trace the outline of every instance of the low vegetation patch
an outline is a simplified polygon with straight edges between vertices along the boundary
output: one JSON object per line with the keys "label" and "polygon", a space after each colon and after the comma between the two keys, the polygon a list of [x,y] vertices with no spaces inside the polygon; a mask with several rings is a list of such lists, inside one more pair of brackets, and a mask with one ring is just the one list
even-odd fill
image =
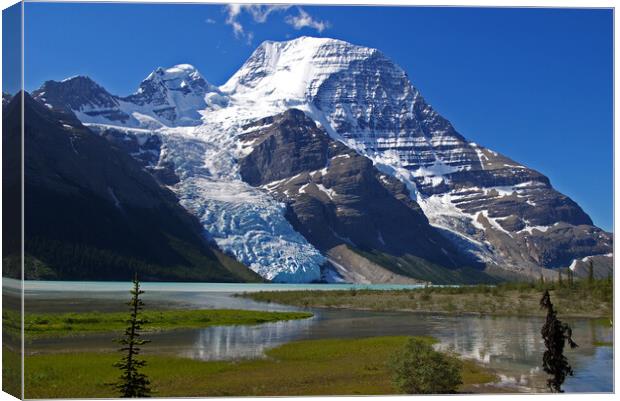
{"label": "low vegetation patch", "polygon": [[19,348],[15,349],[4,344],[3,343],[2,350],[2,390],[10,394],[19,399],[21,398],[21,360]]}
{"label": "low vegetation patch", "polygon": [[426,339],[411,338],[400,351],[394,354],[391,361],[391,369],[393,373],[393,380],[395,385],[401,392],[409,394],[439,394],[456,393],[458,388],[462,383],[462,363],[458,358],[436,351]]}
{"label": "low vegetation patch", "polygon": [[609,319],[612,314],[612,303],[613,285],[611,280],[603,279],[590,282],[585,280],[576,281],[573,285],[553,283],[504,283],[497,285],[483,285],[452,287],[432,287],[398,290],[380,290],[366,289],[325,291],[321,290],[289,291],[268,291],[238,294],[241,296],[264,302],[272,302],[303,307],[323,307],[376,310],[401,310],[460,314],[465,313],[473,313],[493,315],[544,316],[544,312],[539,308],[539,300],[544,290],[549,289],[559,315],[566,317],[599,317]]}
{"label": "low vegetation patch", "polygon": [[[147,363],[144,369],[150,380],[154,396],[165,397],[258,396],[333,395],[366,395],[395,394],[403,392],[394,385],[389,361],[394,354],[401,352],[411,337],[389,336],[357,339],[332,339],[292,342],[267,351],[264,359],[232,361],[201,361],[184,358],[158,355],[143,355]],[[105,383],[114,382],[118,373],[113,365],[119,357],[114,353],[73,353],[69,354],[46,354],[27,356],[25,362],[26,398],[73,398],[116,397],[115,389]],[[471,361],[463,361],[461,371],[463,384],[456,391],[480,391],[478,385],[497,380],[495,375]],[[429,344],[435,340],[428,338],[419,339]]]}
{"label": "low vegetation patch", "polygon": [[[185,328],[199,328],[211,326],[232,325],[252,325],[286,320],[301,319],[312,317],[312,313],[306,312],[275,312],[244,310],[215,309],[213,310],[177,310],[145,311],[141,312],[141,318],[149,322],[144,325],[146,331],[156,331]],[[84,313],[25,313],[24,329],[26,337],[55,336],[100,332],[123,331],[127,323],[127,312],[86,312]],[[8,311],[3,311],[3,323],[9,327],[15,326],[15,322],[20,317]]]}

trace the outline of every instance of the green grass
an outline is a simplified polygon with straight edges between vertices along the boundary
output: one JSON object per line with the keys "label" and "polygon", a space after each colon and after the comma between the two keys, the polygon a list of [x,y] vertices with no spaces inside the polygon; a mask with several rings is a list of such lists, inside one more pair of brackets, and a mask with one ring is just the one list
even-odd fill
{"label": "green grass", "polygon": [[[319,395],[361,395],[394,394],[398,391],[393,387],[388,362],[393,353],[400,351],[409,337],[373,337],[360,339],[334,339],[292,342],[268,351],[265,359],[246,360],[226,362],[216,361],[205,362],[177,357],[146,355],[147,365],[144,370],[150,379],[156,396],[172,397]],[[115,381],[120,372],[111,365],[121,357],[116,353],[35,354],[26,358],[26,398],[74,398],[113,397],[117,396],[113,388],[106,384]],[[496,376],[473,362],[465,360],[462,374],[464,383],[460,389],[467,392],[475,390],[475,385],[495,381]],[[430,343],[435,340],[426,338]]]}
{"label": "green grass", "polygon": [[[149,322],[143,326],[146,331],[156,331],[185,328],[198,328],[219,325],[250,325],[287,320],[300,319],[312,317],[312,313],[304,312],[274,312],[243,310],[217,310],[178,310],[142,311],[141,317]],[[29,313],[25,314],[24,330],[27,337],[58,336],[99,332],[121,331],[127,326],[128,312],[88,312],[84,313]],[[14,316],[10,311],[3,311],[3,323],[8,327],[15,327],[15,321],[19,316]]]}
{"label": "green grass", "polygon": [[596,340],[592,342],[592,346],[593,345],[597,347],[604,346],[613,346],[613,342],[607,341]]}
{"label": "green grass", "polygon": [[552,301],[561,317],[600,317],[609,320],[613,312],[612,302],[613,286],[611,281],[604,279],[590,283],[585,280],[575,282],[571,288],[553,283],[547,285],[538,283],[504,283],[497,285],[485,285],[450,287],[434,287],[388,291],[365,289],[325,291],[318,290],[292,291],[268,291],[237,294],[257,301],[278,303],[303,307],[323,307],[378,310],[403,310],[457,314],[474,313],[489,315],[524,316],[544,316],[545,311],[540,309],[539,302],[545,288],[550,290]]}
{"label": "green grass", "polygon": [[2,351],[2,390],[18,398],[21,398],[21,363],[20,352],[15,350],[3,344]]}

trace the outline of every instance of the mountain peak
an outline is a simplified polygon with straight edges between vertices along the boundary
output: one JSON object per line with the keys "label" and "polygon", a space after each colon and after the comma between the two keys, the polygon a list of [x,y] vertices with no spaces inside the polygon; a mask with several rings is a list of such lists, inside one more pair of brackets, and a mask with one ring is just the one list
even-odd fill
{"label": "mountain peak", "polygon": [[[265,41],[257,48],[243,65],[221,88],[222,92],[233,93],[254,92],[262,97],[267,96],[282,99],[302,100],[313,96],[321,83],[333,74],[349,71],[352,64],[378,56],[382,56],[380,52],[376,49],[355,45],[338,39],[303,36],[287,41]],[[385,56],[384,61],[391,63]]]}
{"label": "mountain peak", "polygon": [[98,86],[95,81],[88,76],[86,75],[76,75],[65,78],[59,82],[63,83],[86,83]]}
{"label": "mountain peak", "polygon": [[147,76],[147,78],[142,82],[150,80],[159,79],[165,81],[174,80],[176,79],[193,81],[192,80],[205,80],[197,69],[197,68],[192,65],[188,64],[179,64],[168,68],[159,67]]}
{"label": "mountain peak", "polygon": [[67,90],[75,91],[76,90],[101,90],[105,91],[105,89],[93,80],[93,79],[86,75],[76,75],[63,79],[61,81],[49,80],[44,82],[40,90],[45,90],[45,88],[54,88],[61,87]]}
{"label": "mountain peak", "polygon": [[212,85],[207,82],[193,65],[187,64],[179,64],[168,68],[158,67],[143,80],[139,87],[137,92],[133,95],[134,99],[141,103],[156,101],[163,101],[168,98],[169,92],[176,92],[185,95],[194,95],[202,98],[206,93],[215,89]]}
{"label": "mountain peak", "polygon": [[316,46],[337,46],[353,48],[367,49],[371,51],[378,51],[377,49],[356,45],[341,39],[325,37],[303,36],[299,36],[299,37],[283,41],[277,41],[267,40],[261,43],[258,48],[271,46],[282,47],[307,46],[311,47]]}
{"label": "mountain peak", "polygon": [[141,83],[137,91],[122,100],[141,106],[149,106],[157,117],[179,125],[194,125],[200,118],[198,111],[206,108],[205,97],[208,93],[217,91],[216,87],[207,82],[194,65],[186,64],[178,64],[167,68],[159,67],[149,74]]}
{"label": "mountain peak", "polygon": [[114,108],[118,106],[117,98],[111,94],[89,77],[84,75],[77,75],[58,81],[50,80],[45,82],[41,87],[32,93],[32,97],[39,101],[52,107],[61,109],[68,107],[72,110],[80,111],[78,110],[97,108]]}

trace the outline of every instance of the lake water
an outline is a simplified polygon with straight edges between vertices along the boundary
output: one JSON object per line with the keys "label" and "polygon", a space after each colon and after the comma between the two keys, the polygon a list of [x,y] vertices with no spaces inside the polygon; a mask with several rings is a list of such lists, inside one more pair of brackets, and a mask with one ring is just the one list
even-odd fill
{"label": "lake water", "polygon": [[[495,385],[514,391],[545,391],[546,376],[539,369],[543,350],[540,332],[543,320],[539,318],[456,316],[402,312],[382,312],[327,309],[309,309],[316,315],[309,319],[249,326],[232,326],[150,333],[151,345],[144,347],[145,351],[176,355],[205,360],[221,360],[263,357],[264,350],[295,340],[362,337],[385,335],[430,335],[439,339],[438,348],[453,351],[467,358],[474,359],[496,371],[502,380]],[[160,308],[223,308],[273,310],[300,310],[296,307],[261,303],[231,295],[236,293],[266,290],[315,289],[333,290],[351,287],[346,285],[233,284],[157,283],[143,283],[144,301],[148,306]],[[25,312],[48,311],[102,311],[125,310],[129,284],[100,282],[25,282]],[[574,377],[568,377],[564,387],[568,392],[613,392],[613,348],[609,346],[598,346],[594,343],[612,341],[612,329],[598,325],[587,319],[566,319],[573,329],[574,337],[579,347],[566,353],[576,373]],[[40,339],[26,345],[27,353],[79,351],[109,351],[117,348],[110,335],[91,335],[70,338]],[[378,289],[410,288],[414,286],[363,285],[354,287]]]}

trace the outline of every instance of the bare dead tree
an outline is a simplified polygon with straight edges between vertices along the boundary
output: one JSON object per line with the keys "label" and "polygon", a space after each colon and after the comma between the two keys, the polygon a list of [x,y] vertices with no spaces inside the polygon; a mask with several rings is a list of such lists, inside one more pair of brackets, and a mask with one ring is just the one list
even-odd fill
{"label": "bare dead tree", "polygon": [[550,298],[549,291],[546,289],[540,302],[541,308],[547,309],[547,314],[545,323],[542,328],[541,332],[546,349],[543,356],[543,370],[552,377],[548,379],[547,383],[551,391],[559,393],[564,391],[560,388],[564,382],[567,375],[572,376],[574,372],[566,357],[564,355],[564,348],[567,341],[572,349],[578,346],[572,339],[572,330],[569,326],[558,319],[556,312]]}

